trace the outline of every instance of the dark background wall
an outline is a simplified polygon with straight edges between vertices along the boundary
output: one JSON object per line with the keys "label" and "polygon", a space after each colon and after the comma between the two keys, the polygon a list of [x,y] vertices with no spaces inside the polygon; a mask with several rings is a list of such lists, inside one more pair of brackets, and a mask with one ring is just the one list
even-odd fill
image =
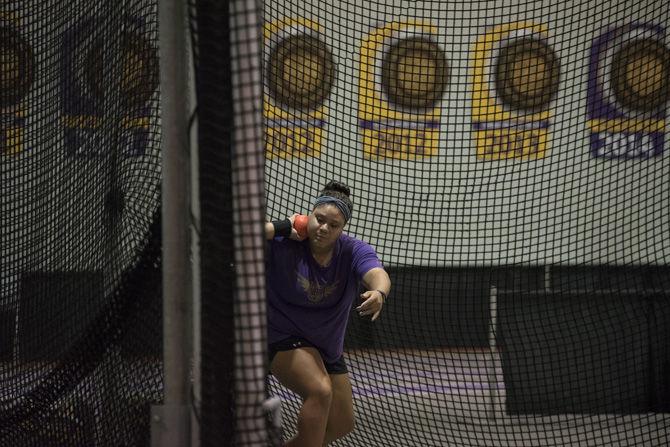
{"label": "dark background wall", "polygon": [[655,266],[553,266],[547,276],[544,267],[513,267],[482,268],[389,268],[393,289],[381,319],[373,323],[352,314],[346,341],[346,347],[379,349],[410,348],[489,349],[490,287],[497,287],[497,347],[501,354],[507,399],[507,411],[511,413],[555,414],[566,413],[638,413],[670,410],[670,268]]}
{"label": "dark background wall", "polygon": [[[545,267],[513,267],[482,268],[389,268],[393,289],[381,319],[373,323],[352,314],[346,341],[347,348],[393,349],[397,348],[428,349],[434,348],[489,350],[490,286],[497,286],[497,347],[501,354],[507,399],[507,411],[511,413],[555,414],[564,413],[634,413],[670,410],[670,269],[656,266],[615,267],[611,266],[555,266],[550,269],[550,290],[546,289]],[[8,309],[0,312],[6,334],[1,337],[0,352],[4,360],[10,360],[17,345],[22,361],[56,360],[85,333],[97,309],[102,309],[102,278],[99,272],[28,273],[23,279],[18,334],[14,333],[16,314]],[[158,270],[154,268],[145,288],[135,290],[139,296],[152,297],[150,301],[135,300],[137,308],[128,319],[129,333],[121,341],[122,352],[131,357],[159,357],[161,329]],[[68,321],[52,316],[46,319],[39,309],[45,305],[62,310]],[[153,327],[150,337],[138,337],[133,328],[147,325]]]}

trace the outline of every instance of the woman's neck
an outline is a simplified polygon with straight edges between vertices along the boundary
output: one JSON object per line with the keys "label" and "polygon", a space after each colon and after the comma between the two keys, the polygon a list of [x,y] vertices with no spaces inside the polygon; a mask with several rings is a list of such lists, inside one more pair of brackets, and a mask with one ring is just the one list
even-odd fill
{"label": "woman's neck", "polygon": [[329,264],[333,256],[334,247],[324,248],[316,248],[312,247],[311,252],[313,257],[318,264],[325,267]]}

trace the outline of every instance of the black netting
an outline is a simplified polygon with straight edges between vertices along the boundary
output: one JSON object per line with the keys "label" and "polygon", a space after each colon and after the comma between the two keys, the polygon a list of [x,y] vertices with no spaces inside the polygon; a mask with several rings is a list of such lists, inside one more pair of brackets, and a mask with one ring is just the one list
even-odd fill
{"label": "black netting", "polygon": [[[393,289],[380,319],[373,324],[352,312],[345,349],[353,387],[356,429],[335,446],[449,446],[624,445],[655,446],[668,445],[670,268],[667,111],[670,97],[670,10],[666,1],[480,2],[448,1],[323,1],[266,0],[263,4],[263,56],[267,213],[270,220],[312,211],[312,199],[328,180],[341,180],[351,187],[355,212],[345,231],[374,245],[391,276]],[[285,440],[295,433],[299,399],[271,378],[271,393],[283,398]]]}
{"label": "black netting", "polygon": [[150,444],[149,406],[162,400],[161,304],[159,192],[160,186],[157,26],[156,1],[127,2],[53,1],[5,1],[0,8],[0,157],[2,192],[0,196],[1,271],[0,446],[141,446]]}
{"label": "black netting", "polygon": [[260,44],[261,16],[255,0],[191,0],[189,6],[193,47],[197,101],[197,117],[200,273],[201,281],[201,417],[199,427],[199,443],[204,446],[238,445],[243,446],[263,446],[267,444],[266,414],[263,406],[266,399],[265,316],[264,241],[261,223],[264,218],[264,150],[262,146]]}
{"label": "black netting", "polygon": [[[310,212],[312,198],[329,179],[350,185],[355,212],[345,231],[375,246],[394,284],[380,319],[373,323],[351,312],[345,346],[357,425],[334,446],[563,446],[664,446],[670,443],[670,323],[668,105],[670,98],[670,9],[665,0],[592,2],[339,0],[190,1],[198,112],[197,151],[201,282],[201,357],[196,359],[201,445],[263,445],[273,432],[262,409],[266,368],[262,229],[249,223]],[[0,446],[149,446],[149,405],[162,402],[160,248],[157,1],[27,1],[5,1],[0,8],[0,233],[2,237],[0,279]],[[295,434],[299,399],[269,375],[267,393],[282,399],[284,439]]]}

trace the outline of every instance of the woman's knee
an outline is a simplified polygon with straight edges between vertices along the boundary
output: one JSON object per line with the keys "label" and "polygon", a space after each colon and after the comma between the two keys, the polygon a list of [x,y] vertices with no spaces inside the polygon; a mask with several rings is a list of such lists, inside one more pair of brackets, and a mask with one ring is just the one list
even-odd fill
{"label": "woman's knee", "polygon": [[323,365],[318,352],[313,348],[303,348],[290,351],[279,352],[275,357],[271,365],[271,371],[279,381],[283,385],[299,395],[303,400],[310,399],[318,400],[329,404],[332,399],[333,393],[333,384]]}
{"label": "woman's knee", "polygon": [[332,401],[333,395],[333,389],[332,384],[330,379],[327,375],[310,384],[305,390],[305,394],[304,399],[310,399],[315,400],[329,407]]}

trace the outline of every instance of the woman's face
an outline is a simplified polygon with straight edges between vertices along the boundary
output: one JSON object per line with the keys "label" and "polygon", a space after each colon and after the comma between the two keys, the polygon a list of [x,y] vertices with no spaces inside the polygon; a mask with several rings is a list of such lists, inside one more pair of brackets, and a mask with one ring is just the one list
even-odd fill
{"label": "woman's face", "polygon": [[324,204],[319,206],[310,214],[308,224],[308,231],[309,239],[314,248],[329,248],[333,246],[341,234],[343,230],[345,223],[344,217],[338,208],[333,204]]}

